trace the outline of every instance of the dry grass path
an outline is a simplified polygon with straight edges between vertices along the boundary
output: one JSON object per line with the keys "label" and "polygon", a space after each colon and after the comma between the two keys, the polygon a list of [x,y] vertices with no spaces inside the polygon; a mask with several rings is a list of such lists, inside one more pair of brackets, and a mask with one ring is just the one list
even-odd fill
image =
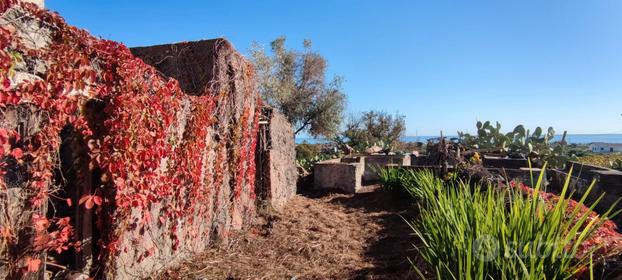
{"label": "dry grass path", "polygon": [[230,245],[226,248],[215,248],[208,251],[197,259],[190,261],[178,268],[170,271],[161,278],[194,279],[411,279],[415,275],[409,271],[407,256],[412,255],[410,230],[399,215],[406,215],[407,205],[390,198],[386,193],[372,190],[369,192],[357,194],[312,193],[297,196],[290,201],[282,211],[260,221],[248,232],[242,235],[232,237]]}

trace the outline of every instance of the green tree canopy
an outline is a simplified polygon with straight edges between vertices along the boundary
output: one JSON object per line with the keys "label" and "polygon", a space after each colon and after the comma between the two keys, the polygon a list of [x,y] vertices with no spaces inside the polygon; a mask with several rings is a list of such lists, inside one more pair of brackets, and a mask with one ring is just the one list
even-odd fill
{"label": "green tree canopy", "polygon": [[265,102],[283,113],[294,127],[295,134],[306,132],[313,136],[321,136],[330,137],[335,135],[339,130],[345,106],[346,97],[341,88],[342,78],[337,76],[327,83],[325,77],[327,63],[324,57],[311,49],[311,41],[305,39],[303,51],[289,50],[285,48],[286,37],[281,37],[271,42],[271,53],[267,54],[262,48],[255,45],[251,51],[252,59],[255,65],[259,84],[259,90]]}

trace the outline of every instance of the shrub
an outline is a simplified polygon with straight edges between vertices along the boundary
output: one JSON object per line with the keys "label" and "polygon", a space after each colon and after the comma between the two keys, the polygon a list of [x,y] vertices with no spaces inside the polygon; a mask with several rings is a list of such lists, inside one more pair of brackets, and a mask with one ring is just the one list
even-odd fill
{"label": "shrub", "polygon": [[313,167],[317,162],[327,160],[333,158],[333,156],[332,155],[324,154],[319,154],[313,157],[309,158],[307,158],[297,159],[296,162],[298,165],[302,167],[305,171],[310,172],[311,172]]}
{"label": "shrub", "polygon": [[398,152],[407,153],[405,154],[411,153],[414,151],[422,151],[423,149],[423,143],[421,142],[413,142],[397,141],[394,148],[395,151]]}
{"label": "shrub", "polygon": [[305,143],[300,144],[296,145],[295,149],[296,155],[296,159],[300,160],[303,159],[310,159],[316,157],[321,152],[321,148],[320,145],[314,144],[310,144],[305,142]]}
{"label": "shrub", "polygon": [[595,165],[603,167],[617,169],[622,171],[622,154],[588,154],[590,155],[583,156],[578,158],[578,161],[583,163]]}
{"label": "shrub", "polygon": [[372,110],[372,111],[365,112],[358,116],[352,116],[345,125],[345,129],[343,133],[343,137],[347,138],[351,147],[358,151],[363,151],[370,147],[377,146],[381,148],[383,152],[387,153],[393,150],[401,137],[403,136],[406,130],[405,121],[405,116],[397,114],[392,115],[385,112]]}
{"label": "shrub", "polygon": [[471,186],[468,182],[460,181],[445,182],[427,171],[420,171],[412,174],[415,183],[407,187],[420,204],[420,218],[409,223],[414,232],[422,241],[422,246],[417,248],[422,257],[431,265],[438,279],[565,279],[570,278],[590,268],[590,256],[599,247],[591,246],[586,249],[582,244],[608,219],[611,209],[600,219],[591,211],[598,201],[589,208],[581,206],[591,189],[591,186],[578,203],[566,198],[570,179],[566,180],[561,196],[547,200],[541,194],[543,172],[540,176],[532,192],[526,192],[520,188],[495,188],[491,185],[485,187]]}

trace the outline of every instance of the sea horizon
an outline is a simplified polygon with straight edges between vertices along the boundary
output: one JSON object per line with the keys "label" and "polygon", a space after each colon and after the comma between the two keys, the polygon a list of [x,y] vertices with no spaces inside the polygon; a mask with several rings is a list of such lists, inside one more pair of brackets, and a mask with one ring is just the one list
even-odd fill
{"label": "sea horizon", "polygon": [[[566,134],[566,142],[570,144],[587,144],[595,142],[616,143],[622,143],[622,133],[614,133],[610,134]],[[300,144],[305,142],[311,144],[318,144],[330,142],[330,141],[324,138],[302,137],[297,137],[295,140],[296,144]],[[425,142],[429,139],[437,138],[440,136],[405,136],[400,139],[404,142]],[[553,141],[557,141],[561,140],[562,136],[560,133],[553,138]],[[458,138],[458,135],[448,135],[445,137],[452,138]]]}

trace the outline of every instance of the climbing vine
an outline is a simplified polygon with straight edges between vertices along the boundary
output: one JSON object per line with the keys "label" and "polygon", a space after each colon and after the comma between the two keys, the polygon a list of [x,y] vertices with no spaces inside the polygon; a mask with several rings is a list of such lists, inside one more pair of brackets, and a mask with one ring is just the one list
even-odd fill
{"label": "climbing vine", "polygon": [[[60,253],[73,247],[79,248],[81,243],[73,238],[74,230],[70,218],[45,215],[44,207],[50,197],[60,198],[69,207],[82,207],[94,210],[98,231],[106,232],[98,242],[101,251],[100,258],[110,258],[128,249],[121,240],[124,232],[138,229],[142,232],[156,226],[167,231],[171,240],[171,249],[177,250],[183,237],[210,234],[210,228],[194,226],[199,221],[212,221],[210,203],[226,203],[214,194],[231,182],[234,204],[244,191],[253,200],[255,168],[254,157],[260,105],[252,86],[243,87],[245,103],[241,115],[233,119],[226,119],[216,111],[228,101],[233,89],[212,92],[208,90],[197,96],[184,95],[176,80],[162,78],[155,69],[133,56],[128,48],[116,42],[94,38],[85,31],[67,25],[59,15],[42,10],[31,4],[2,1],[0,13],[5,14],[9,8],[19,10],[45,24],[52,34],[48,48],[34,48],[27,46],[14,28],[0,28],[0,109],[4,112],[28,107],[32,115],[43,116],[34,132],[25,134],[17,125],[3,125],[0,129],[0,174],[4,177],[17,167],[24,172],[23,189],[29,192],[28,203],[31,208],[32,247],[13,259],[21,273],[39,271],[41,262],[40,254],[47,252]],[[89,171],[97,175],[92,192],[82,195],[77,202],[56,193],[58,184],[54,174],[58,168],[61,131],[70,126],[87,146]],[[29,60],[24,63],[45,62],[47,68],[44,73],[29,73],[37,77],[17,82],[14,70],[24,57]],[[0,227],[1,246],[10,248],[18,245],[19,229],[4,223]],[[218,132],[215,122],[231,122],[230,139],[214,139],[213,134]],[[137,257],[139,261],[154,254],[157,249],[149,246]],[[0,180],[0,190],[5,197],[9,187],[5,180]],[[214,159],[206,156],[210,150],[216,150]],[[246,75],[254,75],[249,69]]]}

